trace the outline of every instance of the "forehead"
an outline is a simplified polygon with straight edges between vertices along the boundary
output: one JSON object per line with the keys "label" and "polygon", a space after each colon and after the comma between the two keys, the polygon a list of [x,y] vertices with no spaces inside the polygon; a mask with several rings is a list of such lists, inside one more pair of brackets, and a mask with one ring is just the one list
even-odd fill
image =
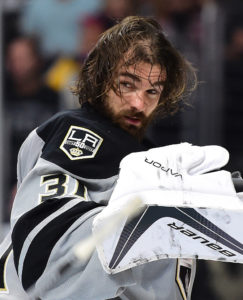
{"label": "forehead", "polygon": [[166,79],[166,72],[165,68],[161,68],[161,66],[157,64],[153,65],[150,64],[145,62],[140,62],[133,65],[127,66],[123,65],[119,70],[118,74],[124,74],[128,73],[134,75],[140,79],[143,80],[148,80],[154,82],[161,81],[165,81]]}

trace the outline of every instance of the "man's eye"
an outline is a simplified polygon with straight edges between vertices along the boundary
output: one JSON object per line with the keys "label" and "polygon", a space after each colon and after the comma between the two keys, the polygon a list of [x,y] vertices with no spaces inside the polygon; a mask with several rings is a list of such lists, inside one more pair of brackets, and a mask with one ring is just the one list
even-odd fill
{"label": "man's eye", "polygon": [[119,84],[120,88],[121,93],[122,92],[126,92],[130,91],[135,88],[133,83],[125,81],[121,81]]}
{"label": "man's eye", "polygon": [[153,89],[146,91],[150,94],[157,94],[159,92],[156,90]]}
{"label": "man's eye", "polygon": [[156,95],[160,94],[160,91],[159,91],[155,89],[151,89],[146,92],[150,95]]}

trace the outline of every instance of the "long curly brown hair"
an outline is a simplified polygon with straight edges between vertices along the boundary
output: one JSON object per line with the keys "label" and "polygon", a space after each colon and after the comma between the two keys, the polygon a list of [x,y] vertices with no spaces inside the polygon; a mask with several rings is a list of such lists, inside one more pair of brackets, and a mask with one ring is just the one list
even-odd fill
{"label": "long curly brown hair", "polygon": [[79,77],[74,92],[78,97],[80,104],[89,101],[91,104],[99,106],[99,102],[103,101],[107,92],[115,87],[115,80],[117,77],[118,69],[122,66],[130,66],[140,62],[144,62],[148,63],[152,66],[156,64],[161,66],[161,69],[165,69],[167,76],[163,91],[161,95],[157,111],[162,115],[174,114],[178,110],[181,101],[185,100],[192,90],[196,87],[197,81],[195,71],[191,65],[171,44],[165,36],[158,22],[152,18],[136,16],[130,16],[125,18],[119,23],[114,26],[103,33],[95,46],[90,52],[81,69]]}

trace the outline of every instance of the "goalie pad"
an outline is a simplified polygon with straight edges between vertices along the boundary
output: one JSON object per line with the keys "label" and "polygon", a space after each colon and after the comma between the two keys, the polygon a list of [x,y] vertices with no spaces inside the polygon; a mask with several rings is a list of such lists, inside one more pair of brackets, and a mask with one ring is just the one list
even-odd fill
{"label": "goalie pad", "polygon": [[[116,217],[124,205],[128,205],[129,201],[135,197],[141,198],[145,206],[138,207],[139,214],[130,221],[129,216],[123,218],[112,234],[106,237],[97,247],[98,254],[104,270],[109,273],[116,273],[154,260],[169,258],[194,258],[243,263],[243,238],[241,233],[243,209],[243,204],[233,185],[230,172],[224,171],[212,171],[220,168],[227,163],[229,156],[227,150],[218,146],[197,147],[186,143],[165,147],[155,148],[145,152],[133,153],[124,158],[120,165],[121,169],[118,181],[108,205],[95,219],[93,225],[94,235],[101,228],[109,225],[109,220]],[[203,174],[210,171],[211,173]]]}

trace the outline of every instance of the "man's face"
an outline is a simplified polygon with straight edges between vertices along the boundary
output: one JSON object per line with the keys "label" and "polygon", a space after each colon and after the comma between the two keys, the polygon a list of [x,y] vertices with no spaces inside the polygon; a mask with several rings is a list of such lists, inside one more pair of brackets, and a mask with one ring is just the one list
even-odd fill
{"label": "man's face", "polygon": [[111,117],[112,121],[131,134],[140,138],[143,135],[144,131],[152,117],[152,115],[158,105],[161,93],[162,93],[166,77],[166,71],[161,69],[160,65],[151,65],[145,62],[141,62],[128,67],[121,67],[115,80],[115,86],[116,92],[112,89],[108,92],[105,101],[105,105],[106,113]]}
{"label": "man's face", "polygon": [[19,40],[14,41],[10,46],[8,50],[7,58],[7,62],[8,70],[11,74],[14,80],[18,82],[24,81],[28,80],[32,78],[38,74],[40,62],[30,43],[24,40],[19,39]]}

